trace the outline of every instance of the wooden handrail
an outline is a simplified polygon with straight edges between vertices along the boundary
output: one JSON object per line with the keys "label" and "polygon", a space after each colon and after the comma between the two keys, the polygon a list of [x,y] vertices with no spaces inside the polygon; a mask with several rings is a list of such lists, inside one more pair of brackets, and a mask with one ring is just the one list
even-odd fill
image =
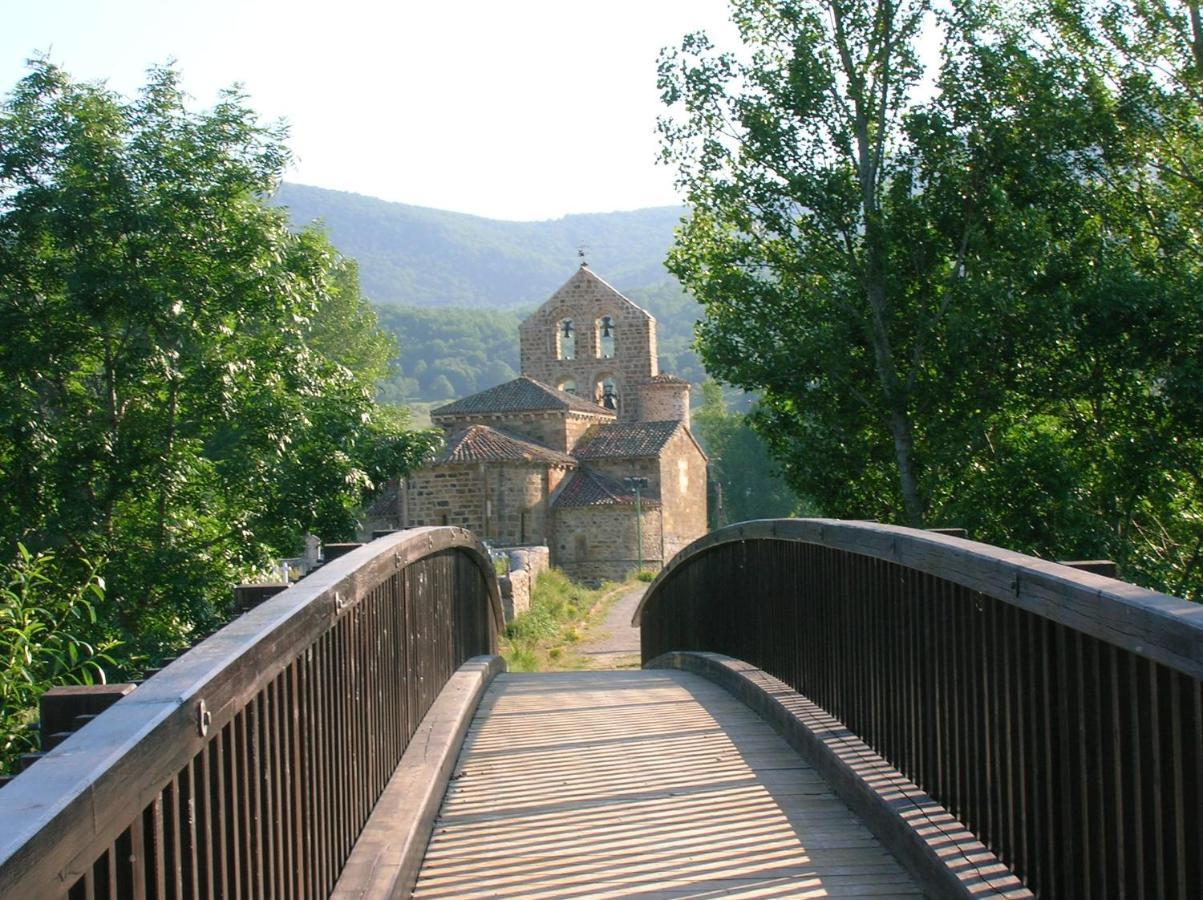
{"label": "wooden handrail", "polygon": [[692,563],[696,556],[728,543],[752,540],[777,540],[809,543],[897,564],[910,570],[927,573],[1013,605],[1171,667],[1195,678],[1203,678],[1203,606],[1084,570],[993,546],[929,531],[877,523],[822,519],[766,519],[734,524],[711,532],[687,546],[662,569],[635,611],[631,623],[638,628],[645,610],[660,586],[679,566]]}
{"label": "wooden handrail", "polygon": [[645,662],[670,651],[711,651],[741,659],[774,675],[834,716],[957,816],[1041,897],[1101,896],[1117,890],[1158,897],[1203,895],[1203,731],[1203,607],[1101,576],[972,541],[889,525],[828,520],[763,520],[731,526],[705,536],[686,548],[657,576],[635,614]]}
{"label": "wooden handrail", "polygon": [[483,544],[462,528],[419,528],[387,536],[340,557],[205,640],[57,747],[0,792],[0,896],[325,896],[334,884],[354,840],[422,716],[455,669],[471,656],[494,652],[503,620],[495,573]]}

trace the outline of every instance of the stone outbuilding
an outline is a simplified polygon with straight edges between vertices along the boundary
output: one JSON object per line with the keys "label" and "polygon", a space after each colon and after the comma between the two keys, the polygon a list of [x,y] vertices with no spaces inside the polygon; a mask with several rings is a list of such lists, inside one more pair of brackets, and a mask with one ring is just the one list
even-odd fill
{"label": "stone outbuilding", "polygon": [[520,326],[522,377],[432,410],[431,420],[445,432],[441,452],[401,484],[392,507],[398,510],[398,527],[450,524],[467,527],[495,546],[547,545],[552,564],[581,582],[620,579],[640,563],[654,571],[706,530],[706,457],[689,429],[689,383],[657,370],[655,319],[584,266]]}

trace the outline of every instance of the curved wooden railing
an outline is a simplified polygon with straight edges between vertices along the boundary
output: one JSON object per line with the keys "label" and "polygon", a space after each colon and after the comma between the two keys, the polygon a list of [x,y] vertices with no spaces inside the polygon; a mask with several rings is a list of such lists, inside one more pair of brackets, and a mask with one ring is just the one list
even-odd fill
{"label": "curved wooden railing", "polygon": [[168,898],[173,897],[325,897],[333,887],[355,840],[423,715],[456,669],[471,656],[495,652],[502,615],[495,574],[484,546],[465,530],[444,527],[409,530],[382,538],[341,557],[210,637],[124,698],[4,788],[0,803],[0,897]]}
{"label": "curved wooden railing", "polygon": [[980,543],[888,525],[824,520],[766,520],[735,525],[707,535],[680,553],[654,581],[634,618],[642,627],[643,661],[673,650],[713,651],[742,659],[781,679],[833,715],[959,818],[1041,897],[1203,897],[1203,606]]}

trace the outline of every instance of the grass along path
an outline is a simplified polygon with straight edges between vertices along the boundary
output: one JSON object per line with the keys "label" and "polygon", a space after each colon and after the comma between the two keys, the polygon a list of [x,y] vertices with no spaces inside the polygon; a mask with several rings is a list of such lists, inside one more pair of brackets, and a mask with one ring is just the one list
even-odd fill
{"label": "grass along path", "polygon": [[644,583],[634,578],[622,583],[607,582],[595,590],[574,583],[558,570],[552,569],[540,574],[533,587],[530,609],[517,617],[507,627],[500,640],[500,649],[510,671],[521,672],[544,671],[569,671],[588,667],[588,658],[580,651],[613,604],[623,596]]}

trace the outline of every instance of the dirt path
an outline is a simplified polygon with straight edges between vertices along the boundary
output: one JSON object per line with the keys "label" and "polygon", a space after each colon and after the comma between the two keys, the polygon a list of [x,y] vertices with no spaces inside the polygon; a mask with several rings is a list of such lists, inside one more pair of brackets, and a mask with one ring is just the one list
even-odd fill
{"label": "dirt path", "polygon": [[611,603],[603,618],[589,629],[584,639],[574,652],[583,662],[581,667],[585,669],[623,669],[640,668],[640,646],[639,629],[630,625],[631,618],[648,585],[640,584]]}

